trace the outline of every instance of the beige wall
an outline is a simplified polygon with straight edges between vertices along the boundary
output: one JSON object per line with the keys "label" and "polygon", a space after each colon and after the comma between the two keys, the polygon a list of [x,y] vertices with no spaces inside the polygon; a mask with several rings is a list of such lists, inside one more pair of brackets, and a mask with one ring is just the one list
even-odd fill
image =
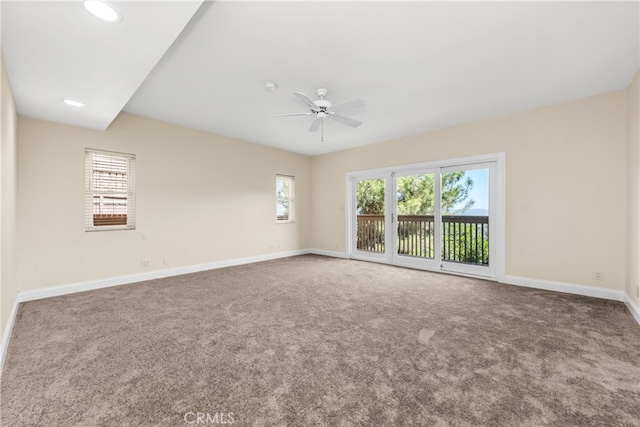
{"label": "beige wall", "polygon": [[[312,218],[311,245],[316,248],[333,251],[345,251],[345,174],[351,171],[500,152],[506,152],[506,275],[618,289],[623,290],[625,281],[626,111],[626,91],[620,91],[590,98],[552,106],[502,118],[484,121],[316,157],[312,158]],[[596,271],[602,272],[604,278],[600,281],[593,278]]]}
{"label": "beige wall", "polygon": [[[629,147],[628,128],[635,125],[627,119],[628,91],[620,91],[500,118],[311,158],[188,129],[133,115],[123,113],[105,133],[19,117],[19,234],[18,261],[22,290],[136,273],[312,247],[332,251],[345,251],[345,174],[351,171],[499,152],[506,152],[506,275],[624,290],[626,267],[633,268],[625,247],[627,223],[627,193],[626,154]],[[137,230],[87,233],[83,229],[83,158],[85,146],[137,154]],[[297,176],[297,220],[295,224],[275,225],[273,219],[274,177],[277,172]],[[151,259],[151,269],[141,268],[141,259]],[[603,272],[603,281],[594,280],[594,272]],[[142,232],[149,236],[149,241],[141,241]]]}
{"label": "beige wall", "polygon": [[[106,131],[102,132],[20,117],[18,121],[19,141],[19,267],[22,290],[44,287],[143,272],[308,248],[310,158],[303,156],[189,129],[129,114],[121,114]],[[137,230],[84,232],[84,151],[86,147],[136,154]],[[275,177],[277,173],[296,176],[297,220],[294,224],[275,224]],[[151,260],[151,268],[141,268],[141,259]],[[142,233],[148,234],[150,240],[142,241]]]}
{"label": "beige wall", "polygon": [[627,223],[626,294],[640,306],[640,298],[638,298],[638,289],[640,285],[640,80],[640,70],[636,75],[627,92],[627,205]]}
{"label": "beige wall", "polygon": [[12,307],[15,302],[19,288],[17,273],[16,256],[17,227],[16,222],[17,200],[17,158],[16,147],[17,143],[16,134],[16,108],[6,72],[4,61],[0,51],[0,100],[1,104],[0,111],[1,116],[0,123],[0,255],[0,338],[4,333]]}

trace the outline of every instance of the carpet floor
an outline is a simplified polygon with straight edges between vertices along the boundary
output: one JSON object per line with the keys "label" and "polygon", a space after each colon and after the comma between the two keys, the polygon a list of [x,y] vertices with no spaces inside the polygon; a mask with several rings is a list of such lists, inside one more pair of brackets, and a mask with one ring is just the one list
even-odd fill
{"label": "carpet floor", "polygon": [[368,263],[309,255],[186,275],[23,303],[19,308],[1,380],[1,426],[179,426],[229,424],[251,426],[640,426],[640,328],[622,303],[518,287],[479,280]]}

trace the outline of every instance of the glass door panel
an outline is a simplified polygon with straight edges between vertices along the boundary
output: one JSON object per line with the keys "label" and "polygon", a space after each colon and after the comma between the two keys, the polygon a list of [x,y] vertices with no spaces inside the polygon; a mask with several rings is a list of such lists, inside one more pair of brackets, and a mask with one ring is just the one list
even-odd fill
{"label": "glass door panel", "polygon": [[435,201],[435,173],[430,173],[397,176],[396,180],[396,203],[397,221],[396,248],[398,256],[402,256],[435,259],[435,225],[434,221]]}
{"label": "glass door panel", "polygon": [[383,177],[373,179],[358,179],[355,183],[356,205],[355,209],[356,217],[355,233],[356,237],[355,247],[357,251],[368,252],[374,254],[385,254],[386,250],[386,204],[385,200],[386,194],[386,181]]}
{"label": "glass door panel", "polygon": [[393,174],[393,189],[395,198],[391,215],[393,229],[392,238],[394,240],[393,263],[409,267],[434,270],[438,270],[440,266],[439,253],[440,249],[438,213],[440,184],[439,175],[436,170],[421,170],[399,174]]}

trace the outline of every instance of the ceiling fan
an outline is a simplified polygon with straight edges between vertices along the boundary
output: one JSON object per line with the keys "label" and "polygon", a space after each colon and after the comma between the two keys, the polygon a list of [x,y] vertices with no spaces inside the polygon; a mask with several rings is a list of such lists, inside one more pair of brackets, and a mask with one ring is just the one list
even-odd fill
{"label": "ceiling fan", "polygon": [[314,101],[305,94],[300,92],[293,92],[295,96],[311,109],[309,112],[299,113],[277,114],[276,117],[309,115],[314,117],[308,132],[314,132],[321,128],[321,141],[323,141],[323,128],[325,119],[332,120],[337,122],[354,128],[360,126],[362,122],[336,113],[338,112],[353,108],[361,107],[365,105],[364,100],[357,98],[335,104],[333,104],[324,98],[329,90],[322,88],[318,88],[315,92],[320,99]]}

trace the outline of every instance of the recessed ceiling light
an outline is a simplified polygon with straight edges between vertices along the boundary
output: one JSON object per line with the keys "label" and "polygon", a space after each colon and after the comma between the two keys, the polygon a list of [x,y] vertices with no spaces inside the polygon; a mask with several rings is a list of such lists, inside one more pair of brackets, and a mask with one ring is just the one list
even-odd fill
{"label": "recessed ceiling light", "polygon": [[86,105],[86,104],[76,100],[65,98],[61,100],[63,101],[62,102],[69,106],[76,107],[85,107]]}
{"label": "recessed ceiling light", "polygon": [[120,21],[120,16],[118,12],[112,6],[105,2],[100,0],[84,0],[84,7],[92,14],[102,20],[106,22],[112,23]]}
{"label": "recessed ceiling light", "polygon": [[271,81],[266,81],[265,83],[264,81],[264,86],[267,91],[273,92],[277,89],[277,85],[275,82]]}

